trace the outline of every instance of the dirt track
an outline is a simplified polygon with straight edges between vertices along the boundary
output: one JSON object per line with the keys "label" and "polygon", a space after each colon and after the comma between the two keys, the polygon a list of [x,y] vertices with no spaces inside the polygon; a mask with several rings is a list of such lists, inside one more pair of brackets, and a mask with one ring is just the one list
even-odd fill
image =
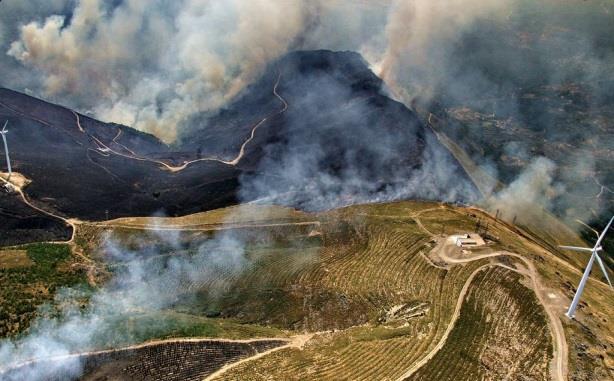
{"label": "dirt track", "polygon": [[253,139],[258,128],[270,119],[285,112],[288,108],[288,104],[284,98],[280,96],[277,90],[281,77],[281,72],[277,78],[272,91],[275,96],[282,102],[283,107],[278,111],[266,116],[253,126],[249,137],[241,146],[239,152],[235,158],[231,160],[225,160],[214,157],[209,157],[186,161],[181,166],[173,166],[161,160],[153,159],[137,155],[131,150],[116,141],[121,134],[121,129],[111,142],[118,144],[128,151],[129,155],[113,149],[96,137],[87,133],[81,124],[79,114],[73,111],[78,129],[89,136],[95,142],[98,147],[96,152],[104,153],[108,153],[134,160],[151,162],[162,166],[166,169],[172,172],[178,172],[184,170],[190,165],[198,162],[213,161],[232,166],[236,166],[241,161],[244,156],[246,147]]}
{"label": "dirt track", "polygon": [[397,379],[397,381],[401,381],[409,377],[426,364],[442,349],[446,342],[448,337],[452,330],[460,314],[461,308],[470,285],[476,275],[481,271],[489,267],[495,266],[497,265],[490,264],[479,267],[471,274],[465,283],[460,293],[452,316],[449,324],[440,340],[435,347],[420,360],[412,365],[413,366]]}
{"label": "dirt track", "polygon": [[258,228],[289,226],[301,226],[310,225],[319,226],[321,221],[303,221],[301,222],[288,222],[280,223],[258,224],[228,224],[213,226],[206,226],[205,224],[197,225],[188,225],[184,226],[180,225],[174,226],[137,225],[105,223],[87,223],[89,224],[104,227],[121,228],[125,229],[142,230],[167,231],[218,231],[239,229]]}
{"label": "dirt track", "polygon": [[262,352],[250,357],[245,358],[241,360],[227,364],[212,374],[206,377],[203,381],[208,381],[213,380],[218,377],[225,373],[231,369],[236,367],[246,362],[252,361],[270,354],[277,351],[288,348],[292,347],[297,348],[302,348],[311,338],[318,333],[312,333],[310,334],[306,334],[294,336],[291,341],[289,341],[287,345],[281,346]]}
{"label": "dirt track", "polygon": [[[12,182],[10,183],[5,179],[0,177],[0,179],[6,184],[10,184],[14,192],[17,192],[20,196],[23,202],[31,208],[53,218],[61,220],[72,228],[72,234],[70,240],[62,243],[69,243],[73,242],[75,234],[75,222],[78,220],[72,219],[68,219],[61,216],[48,211],[37,206],[30,202],[23,191],[21,187]],[[26,178],[20,173],[18,177]]]}
{"label": "dirt track", "polygon": [[[438,256],[447,263],[457,264],[466,263],[478,260],[503,256],[510,256],[521,260],[527,267],[528,272],[524,273],[518,270],[499,264],[487,264],[475,270],[468,279],[462,289],[458,299],[454,313],[446,330],[439,343],[424,357],[404,373],[398,380],[402,380],[410,376],[427,363],[443,347],[459,316],[461,307],[470,284],[476,274],[485,268],[495,266],[500,266],[527,276],[531,279],[534,292],[540,303],[543,307],[548,317],[550,329],[554,345],[553,349],[554,365],[552,371],[553,375],[553,379],[560,381],[567,381],[568,369],[568,348],[562,324],[556,312],[550,308],[543,295],[543,288],[539,280],[539,275],[532,262],[519,254],[506,252],[495,252],[487,254],[476,255],[469,258],[455,258],[448,254],[455,248],[453,243],[448,242],[440,243],[433,249],[438,251]],[[422,225],[418,217],[420,212],[412,216],[420,228],[432,237],[437,237]]]}

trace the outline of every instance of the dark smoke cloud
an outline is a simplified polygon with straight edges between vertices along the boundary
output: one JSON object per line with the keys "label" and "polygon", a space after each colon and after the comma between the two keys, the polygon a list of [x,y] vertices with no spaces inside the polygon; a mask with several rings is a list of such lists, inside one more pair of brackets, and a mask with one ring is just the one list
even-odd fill
{"label": "dark smoke cloud", "polygon": [[[468,107],[486,117],[508,124],[507,129],[530,128],[537,137],[532,140],[510,134],[510,140],[501,144],[502,155],[519,163],[512,172],[497,155],[490,156],[479,149],[473,160],[509,187],[494,196],[490,203],[509,210],[527,210],[526,200],[530,199],[564,217],[570,222],[576,219],[591,220],[613,205],[610,194],[595,196],[603,188],[595,184],[611,184],[611,174],[603,170],[604,150],[611,150],[607,142],[595,143],[595,138],[613,127],[609,122],[591,122],[612,119],[604,110],[611,106],[614,84],[610,79],[614,64],[614,8],[608,1],[531,1],[519,0],[497,1],[395,1],[391,7],[386,28],[386,50],[374,66],[393,89],[394,95],[408,104],[415,102],[428,109],[453,110]],[[552,98],[560,96],[553,90],[550,103],[535,102],[536,106],[529,106],[524,96],[526,92],[560,88],[569,82],[580,85],[584,95],[572,105]],[[471,140],[487,136],[482,125],[457,127],[448,131],[456,141],[471,144]],[[578,118],[575,126],[547,108],[558,108]],[[556,152],[556,146],[565,147],[567,154],[563,157]],[[593,154],[601,150],[601,163]],[[540,176],[546,181],[536,181]]]}

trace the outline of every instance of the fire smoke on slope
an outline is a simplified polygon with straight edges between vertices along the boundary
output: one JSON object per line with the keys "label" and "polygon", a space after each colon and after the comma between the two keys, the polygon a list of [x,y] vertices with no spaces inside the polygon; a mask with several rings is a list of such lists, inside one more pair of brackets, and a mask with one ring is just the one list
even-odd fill
{"label": "fire smoke on slope", "polygon": [[91,108],[95,115],[105,120],[126,124],[155,134],[167,141],[175,140],[176,126],[192,113],[218,107],[232,97],[254,78],[267,62],[285,52],[308,21],[312,6],[300,3],[290,6],[269,0],[243,1],[210,1],[206,0],[158,1],[129,0],[110,3],[99,0],[77,0],[71,13],[54,15],[30,22],[19,28],[19,38],[11,43],[8,54],[23,64],[41,73],[42,91],[50,97],[69,98],[80,108]]}
{"label": "fire smoke on slope", "polygon": [[[54,7],[44,6],[37,15],[12,17],[22,11],[20,6],[9,3],[6,19],[7,38],[0,40],[0,46],[5,46],[7,55],[38,74],[39,84],[14,80],[14,86],[27,87],[52,99],[67,102],[70,106],[92,111],[99,119],[125,124],[153,133],[169,143],[175,139],[177,126],[193,113],[216,109],[238,93],[259,74],[266,64],[300,43],[306,30],[313,30],[314,35],[321,34],[321,28],[316,27],[318,17],[340,9],[334,5],[324,5],[319,1],[280,2],[269,0],[243,1],[202,0],[160,1],[128,0],[109,2],[98,0],[67,0]],[[7,65],[12,71],[23,70],[17,65]]]}
{"label": "fire smoke on slope", "polygon": [[[94,349],[113,338],[114,342],[118,339],[115,332],[120,324],[134,314],[150,313],[163,310],[175,303],[188,284],[207,284],[209,294],[223,291],[224,285],[250,267],[253,259],[249,259],[245,252],[246,244],[244,237],[230,231],[221,232],[214,237],[188,249],[194,254],[176,255],[187,250],[178,231],[153,231],[151,237],[129,244],[135,248],[130,249],[111,235],[105,238],[101,252],[111,263],[122,264],[107,284],[89,297],[88,305],[84,310],[75,305],[74,300],[85,295],[81,291],[72,289],[61,290],[56,297],[56,305],[63,306],[58,317],[39,318],[24,337],[13,340],[0,341],[0,373],[21,363],[36,359],[57,359],[55,361],[27,367],[22,367],[0,376],[3,380],[10,374],[10,380],[26,380],[30,381],[45,380],[48,374],[59,372],[69,378],[79,376],[81,372],[81,359],[66,355]],[[121,337],[120,341],[130,343],[139,338]],[[152,249],[151,240],[160,243]],[[54,369],[48,367],[53,363]]]}
{"label": "fire smoke on slope", "polygon": [[[490,134],[497,134],[496,128],[489,128],[483,123],[458,125],[446,131],[454,140],[473,150],[474,160],[505,184],[515,182],[509,189],[493,196],[505,205],[511,205],[515,199],[519,208],[525,210],[525,196],[517,191],[525,190],[538,205],[551,210],[576,226],[574,219],[592,220],[608,209],[614,208],[611,198],[600,193],[604,188],[600,184],[611,184],[611,176],[605,168],[608,156],[603,150],[609,150],[607,137],[612,128],[610,112],[614,82],[607,80],[614,67],[614,7],[605,1],[573,2],[509,0],[505,1],[394,1],[388,17],[386,29],[386,48],[374,66],[392,88],[395,95],[407,104],[414,102],[429,110],[446,114],[449,109],[480,113],[487,120],[496,120],[506,125],[508,141],[488,142]],[[538,168],[544,168],[544,156],[554,162],[548,172],[552,186],[541,188],[539,195],[533,193],[536,189],[518,187],[518,183],[534,177]],[[522,160],[522,164],[514,166],[504,162],[509,158]],[[552,93],[550,100],[539,93],[543,89]],[[508,148],[519,154],[508,156]],[[527,129],[532,136],[527,139]]]}
{"label": "fire smoke on slope", "polygon": [[[589,91],[588,103],[611,102],[612,83],[604,80],[614,68],[613,7],[605,1],[575,2],[514,0],[498,1],[423,0],[401,1],[310,1],[280,2],[268,0],[248,1],[194,0],[168,1],[121,0],[106,2],[99,0],[37,0],[27,2],[5,1],[0,6],[0,46],[8,55],[6,60],[0,60],[0,68],[9,75],[1,80],[19,90],[25,89],[82,110],[90,110],[103,120],[123,123],[154,133],[168,142],[173,141],[179,128],[192,128],[187,122],[194,113],[214,110],[230,100],[259,75],[268,63],[292,49],[325,49],[359,51],[386,80],[396,96],[408,104],[417,100],[432,108],[431,100],[443,108],[467,105],[478,111],[523,120],[526,116],[517,97],[519,89],[564,83],[569,80],[583,83]],[[559,135],[555,122],[544,119],[535,123],[546,132],[544,139]],[[567,140],[571,145],[591,139],[590,133],[577,131]],[[563,210],[579,209],[564,200],[554,207]],[[476,158],[482,165],[493,158]],[[605,183],[603,176],[596,174],[596,182]],[[570,185],[569,179],[560,177],[556,179]]]}
{"label": "fire smoke on slope", "polygon": [[268,70],[279,70],[280,78],[278,92],[289,104],[287,110],[276,119],[270,140],[254,170],[244,174],[241,179],[240,195],[244,201],[262,199],[311,210],[327,209],[348,204],[387,201],[409,198],[474,201],[478,199],[477,191],[468,179],[464,171],[413,112],[382,94],[385,89],[381,80],[368,70],[366,63],[359,55],[351,52],[303,51],[288,54]]}

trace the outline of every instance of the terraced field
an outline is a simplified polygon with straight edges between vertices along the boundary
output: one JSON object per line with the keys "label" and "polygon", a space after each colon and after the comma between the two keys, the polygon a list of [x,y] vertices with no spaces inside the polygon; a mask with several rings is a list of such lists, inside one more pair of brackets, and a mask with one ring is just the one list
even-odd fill
{"label": "terraced field", "polygon": [[549,341],[543,339],[549,336],[546,317],[532,290],[520,284],[521,276],[501,267],[491,267],[481,271],[472,282],[462,307],[459,318],[442,349],[430,361],[406,380],[477,380],[518,379],[549,380],[548,367],[552,349]]}
{"label": "terraced field", "polygon": [[[112,342],[118,347],[142,340],[170,337],[194,336],[243,338],[264,337],[288,338],[305,333],[305,342],[229,365],[208,376],[212,379],[249,380],[269,379],[304,380],[499,379],[504,378],[559,379],[552,370],[556,347],[549,313],[560,318],[581,272],[549,243],[478,210],[428,202],[403,202],[386,204],[359,205],[315,214],[302,213],[288,209],[253,205],[244,210],[231,208],[178,219],[125,219],[99,223],[80,223],[75,240],[85,255],[98,263],[101,283],[128,270],[133,263],[146,264],[160,297],[174,296],[165,310],[151,313],[140,311],[141,320],[116,326],[117,337],[101,340],[100,346]],[[570,347],[571,375],[582,381],[587,374],[607,374],[608,363],[597,359],[607,357],[612,344],[606,289],[592,278],[578,316],[584,325],[565,324],[566,333],[577,341],[596,336],[594,348],[603,348],[580,367],[575,358],[576,346]],[[462,263],[433,257],[443,236],[473,231],[479,221],[488,246],[463,255]],[[242,265],[238,268],[210,260],[209,254],[230,240],[235,246],[221,250],[221,255],[230,255],[240,248]],[[178,261],[186,264],[197,276],[167,276],[164,270]],[[110,240],[130,255],[121,258],[98,249]]]}
{"label": "terraced field", "polygon": [[418,360],[436,344],[445,331],[452,314],[452,310],[465,279],[478,265],[460,266],[448,274],[441,269],[421,267],[428,265],[421,256],[416,255],[414,260],[409,261],[408,267],[412,266],[414,271],[407,278],[407,287],[388,303],[378,302],[382,308],[386,305],[390,308],[401,300],[406,303],[418,300],[427,303],[428,308],[422,316],[400,318],[401,322],[379,322],[375,319],[360,327],[338,332],[331,332],[319,335],[303,351],[295,349],[285,350],[244,366],[224,375],[223,379],[315,379],[342,379],[353,380],[394,379],[403,373],[408,365]]}
{"label": "terraced field", "polygon": [[258,354],[286,344],[283,340],[259,340],[240,342],[204,340],[187,341],[154,343],[127,349],[94,353],[74,357],[66,357],[51,361],[47,364],[32,364],[21,367],[0,375],[8,381],[17,381],[24,375],[44,367],[51,370],[44,378],[49,381],[80,380],[104,380],[110,378],[114,380],[143,380],[198,381],[219,369],[227,363]]}
{"label": "terraced field", "polygon": [[[432,220],[438,220],[445,211],[437,204],[418,204],[415,209],[402,204],[395,208],[381,207],[375,214],[361,207],[349,208],[318,216],[322,224],[322,242],[311,250],[298,250],[291,254],[287,249],[267,250],[249,272],[236,279],[228,295],[218,300],[217,306],[222,316],[241,316],[245,322],[271,324],[289,329],[321,332],[304,349],[290,348],[234,368],[219,379],[393,379],[403,374],[409,365],[419,360],[436,345],[445,333],[461,290],[471,273],[489,262],[484,260],[444,269],[433,266],[422,254],[430,249],[431,236],[411,217],[413,213],[423,214],[434,213]],[[419,313],[387,321],[385,312],[406,306],[421,306]],[[476,222],[457,215],[455,224],[449,224],[448,230],[461,229]],[[300,263],[300,255],[306,255],[312,260]],[[541,330],[548,330],[546,322],[542,320]]]}

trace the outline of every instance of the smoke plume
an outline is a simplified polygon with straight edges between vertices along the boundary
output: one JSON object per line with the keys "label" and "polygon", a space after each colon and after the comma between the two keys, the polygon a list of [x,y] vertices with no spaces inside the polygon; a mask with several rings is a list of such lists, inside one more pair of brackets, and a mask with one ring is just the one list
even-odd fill
{"label": "smoke plume", "polygon": [[[450,48],[462,35],[466,30],[472,27],[478,19],[502,17],[510,7],[511,2],[492,0],[485,1],[441,0],[427,0],[401,1],[392,2],[385,30],[386,36],[386,49],[381,59],[376,65],[382,78],[408,103],[412,96],[433,96],[435,90],[434,86],[443,81],[448,71],[439,71],[441,63],[449,60]],[[413,83],[414,88],[406,88],[407,82],[398,83],[408,78],[421,78]]]}
{"label": "smoke plume", "polygon": [[539,205],[547,209],[551,207],[554,199],[564,191],[563,185],[555,183],[554,176],[556,168],[556,164],[547,158],[539,157],[532,161],[520,175],[503,190],[493,195],[488,201],[490,208],[499,210],[504,217],[511,220],[513,216],[518,216],[526,221],[528,221],[540,215],[541,211],[534,208]]}
{"label": "smoke plume", "polygon": [[[508,216],[530,217],[536,204],[572,218],[598,216],[603,205],[594,203],[610,195],[606,180],[612,173],[603,174],[590,151],[594,132],[611,130],[612,124],[595,122],[590,129],[562,130],[558,120],[545,112],[530,114],[523,109],[522,89],[559,85],[571,80],[585,84],[588,93],[584,115],[590,117],[611,100],[613,85],[607,81],[614,69],[613,6],[605,1],[576,2],[513,0],[396,0],[391,2],[238,0],[37,0],[27,1],[5,0],[0,3],[0,47],[6,55],[0,62],[3,85],[86,111],[103,120],[125,124],[152,133],[171,143],[193,114],[214,111],[234,99],[274,61],[291,50],[320,48],[359,51],[407,106],[418,100],[420,105],[445,110],[467,105],[483,115],[496,115],[517,128],[519,136],[530,122],[546,146],[555,140],[577,148],[577,154],[556,163],[545,155],[554,151],[548,147],[529,147],[527,141],[505,142],[503,154],[521,163],[515,172],[506,173],[497,166],[498,158],[480,150],[474,160],[510,185],[495,193],[487,202]],[[281,95],[292,100],[286,119],[285,141],[262,148],[267,154],[252,173],[242,176],[240,193],[244,200],[264,199],[317,210],[355,202],[380,201],[411,197],[475,201],[473,187],[464,181],[449,154],[426,135],[423,148],[414,146],[418,122],[412,119],[398,129],[390,129],[379,110],[346,93],[340,72],[330,77],[313,76],[294,84],[295,93],[284,93],[283,84],[294,79],[282,75]],[[250,265],[243,240],[231,234],[222,234],[196,248],[197,255],[172,257],[163,262],[141,260],[160,254],[155,251],[130,250],[108,236],[103,252],[127,266],[111,282],[93,295],[86,310],[67,309],[60,319],[42,319],[25,338],[0,343],[0,363],[4,366],[33,358],[57,356],[91,348],[116,318],[138,310],[158,311],[172,304],[176,295],[167,293],[181,282],[209,282],[220,271],[238,275]],[[568,190],[594,182],[599,193],[583,199],[570,195]],[[177,235],[166,232],[157,238],[172,249],[181,250]],[[461,126],[457,135],[487,136],[485,129]],[[422,166],[412,166],[398,159],[418,152]],[[29,380],[44,379],[43,368],[17,376]],[[78,360],[57,363],[78,375]],[[332,98],[344,111],[326,109]],[[398,115],[407,111],[398,107],[390,110]],[[601,150],[612,150],[606,141]]]}
{"label": "smoke plume", "polygon": [[[192,128],[190,115],[214,111],[232,100],[262,73],[266,66],[289,51],[301,49],[325,49],[359,51],[385,80],[395,96],[406,104],[446,110],[464,106],[511,121],[519,121],[544,132],[543,141],[557,140],[567,144],[582,146],[596,132],[584,126],[571,133],[557,128],[559,121],[545,113],[541,115],[527,114],[521,92],[540,86],[557,86],[570,81],[581,83],[588,93],[585,115],[599,117],[603,104],[611,103],[612,83],[604,80],[614,69],[614,8],[606,1],[575,2],[514,0],[464,1],[460,0],[362,1],[305,1],[281,2],[270,0],[245,1],[199,0],[162,1],[120,0],[109,2],[98,0],[35,0],[27,2],[5,1],[0,5],[0,47],[7,55],[0,63],[6,85],[85,111],[105,121],[122,123],[153,133],[167,142],[173,142],[180,131]],[[532,155],[525,163],[544,155],[557,162],[556,180],[569,186],[581,173],[579,166],[562,165],[560,159],[539,150],[527,149]],[[589,205],[582,198],[571,199],[562,193],[551,206],[559,211],[586,210]],[[494,165],[504,183],[518,177],[521,172],[509,173],[499,165],[498,157],[474,155],[481,166]],[[611,185],[596,162],[593,176],[595,189],[603,189],[599,184]],[[483,132],[473,130],[472,136],[480,136]]]}
{"label": "smoke plume", "polygon": [[89,109],[100,119],[126,124],[155,134],[167,142],[173,141],[179,124],[193,113],[214,109],[233,97],[262,70],[266,63],[284,53],[309,21],[313,6],[301,3],[281,3],[269,0],[248,1],[186,0],[173,2],[159,1],[129,0],[111,3],[99,0],[78,0],[70,15],[60,14],[29,22],[19,27],[19,38],[10,44],[7,54],[40,74],[41,90],[46,97],[78,101],[77,107]]}
{"label": "smoke plume", "polygon": [[[187,292],[189,285],[207,285],[207,292],[213,295],[223,292],[225,285],[248,268],[254,259],[246,256],[246,240],[238,234],[228,231],[222,232],[196,245],[182,242],[180,233],[166,230],[153,230],[151,235],[127,242],[110,235],[105,236],[100,251],[107,264],[119,266],[113,272],[113,276],[106,284],[91,295],[86,308],[81,310],[73,301],[87,294],[77,289],[65,289],[58,292],[54,305],[61,306],[61,313],[45,314],[45,306],[39,311],[42,316],[32,324],[27,335],[11,340],[0,341],[0,379],[37,381],[46,379],[51,374],[57,372],[67,377],[81,375],[81,358],[67,355],[96,349],[100,346],[119,339],[122,345],[132,343],[139,338],[126,337],[116,338],[115,332],[123,321],[136,314],[155,313],[167,308],[177,301],[181,294]],[[8,373],[1,373],[20,364],[39,359],[54,359],[52,362],[35,362],[33,366],[19,367]],[[253,213],[246,210],[235,213]]]}

